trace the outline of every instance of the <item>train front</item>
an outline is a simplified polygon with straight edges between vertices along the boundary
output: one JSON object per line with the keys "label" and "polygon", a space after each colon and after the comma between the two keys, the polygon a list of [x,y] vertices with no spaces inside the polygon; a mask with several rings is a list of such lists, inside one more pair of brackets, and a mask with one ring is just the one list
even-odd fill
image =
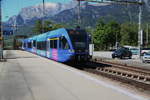
{"label": "train front", "polygon": [[75,54],[73,57],[73,58],[75,61],[79,61],[83,62],[81,61],[85,62],[89,60],[90,59],[89,52],[89,46],[90,40],[89,42],[89,37],[88,33],[84,30],[83,29],[79,29],[73,30],[74,29],[71,29],[67,30],[72,43]]}

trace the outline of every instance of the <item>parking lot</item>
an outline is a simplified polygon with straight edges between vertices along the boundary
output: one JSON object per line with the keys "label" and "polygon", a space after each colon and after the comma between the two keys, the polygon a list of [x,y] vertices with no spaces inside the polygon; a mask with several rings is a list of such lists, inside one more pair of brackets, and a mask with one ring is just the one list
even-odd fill
{"label": "parking lot", "polygon": [[132,59],[121,59],[117,58],[113,59],[112,58],[111,54],[112,56],[112,52],[108,51],[95,51],[93,54],[93,58],[96,58],[97,57],[102,59],[108,61],[121,64],[125,64],[129,66],[144,67],[142,68],[150,69],[150,63],[142,63],[142,60],[138,58],[140,57],[138,55],[134,55],[133,54]]}

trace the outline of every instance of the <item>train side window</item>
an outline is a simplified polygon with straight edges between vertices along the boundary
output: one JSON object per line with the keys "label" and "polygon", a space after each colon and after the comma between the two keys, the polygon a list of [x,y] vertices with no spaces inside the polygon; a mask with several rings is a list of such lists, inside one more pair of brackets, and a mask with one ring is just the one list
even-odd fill
{"label": "train side window", "polygon": [[28,42],[28,48],[32,48],[31,42]]}
{"label": "train side window", "polygon": [[46,50],[46,46],[45,41],[42,41],[41,44],[41,50]]}
{"label": "train side window", "polygon": [[54,42],[54,44],[53,48],[57,48],[57,40],[54,40],[53,44]]}
{"label": "train side window", "polygon": [[53,40],[50,40],[50,48],[53,48]]}
{"label": "train side window", "polygon": [[65,37],[60,37],[60,45],[59,45],[61,49],[69,49],[69,45]]}
{"label": "train side window", "polygon": [[36,40],[33,40],[33,47],[36,47]]}
{"label": "train side window", "polygon": [[40,42],[37,42],[37,49],[40,49]]}
{"label": "train side window", "polygon": [[24,47],[26,47],[26,43],[24,41],[23,46]]}
{"label": "train side window", "polygon": [[43,41],[44,46],[44,50],[46,50],[46,45],[47,45],[46,41]]}

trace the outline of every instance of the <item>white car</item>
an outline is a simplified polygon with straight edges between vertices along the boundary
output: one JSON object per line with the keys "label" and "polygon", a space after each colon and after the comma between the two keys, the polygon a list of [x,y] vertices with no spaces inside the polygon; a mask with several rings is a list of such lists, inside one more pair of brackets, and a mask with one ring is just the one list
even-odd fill
{"label": "white car", "polygon": [[143,48],[141,51],[142,56],[144,53],[150,52],[150,48]]}
{"label": "white car", "polygon": [[146,54],[145,52],[142,58],[142,62],[145,63],[150,62],[150,52],[147,52]]}

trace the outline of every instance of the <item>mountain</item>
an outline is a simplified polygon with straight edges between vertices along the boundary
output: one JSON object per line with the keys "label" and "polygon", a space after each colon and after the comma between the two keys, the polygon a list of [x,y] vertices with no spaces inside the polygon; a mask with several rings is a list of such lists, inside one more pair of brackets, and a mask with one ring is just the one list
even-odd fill
{"label": "mountain", "polygon": [[[80,13],[82,24],[81,26],[86,27],[90,26],[88,27],[95,26],[96,24],[98,19],[101,18],[106,22],[110,22],[108,21],[114,20],[120,23],[129,22],[135,22],[137,23],[139,19],[139,9],[138,5],[124,5],[110,4],[106,4],[92,5],[88,3],[84,3],[82,7],[81,8],[81,13]],[[50,18],[51,19],[56,22],[59,23],[70,23],[70,25],[77,24],[77,17],[78,15],[77,10],[78,8],[76,7],[74,8],[65,10],[55,15],[54,17]],[[142,9],[142,23],[149,22],[150,22],[150,12],[147,7],[148,6],[143,6]]]}
{"label": "mountain", "polygon": [[21,25],[26,24],[30,24],[34,21],[38,19],[42,19],[44,16],[44,18],[47,17],[51,17],[65,10],[73,8],[76,6],[76,3],[71,2],[67,4],[57,3],[45,3],[45,7],[44,14],[43,13],[43,6],[42,4],[28,7],[24,8],[22,8],[18,15],[16,15],[10,18],[6,23],[10,25],[17,24]]}
{"label": "mountain", "polygon": [[[16,16],[11,17],[6,23],[7,24],[12,25],[15,23],[18,25],[23,25],[30,26],[34,25],[35,21],[38,19],[42,19],[48,20],[48,19],[53,21],[57,23],[64,23],[68,25],[66,26],[73,27],[77,25],[78,8],[76,3],[72,2],[67,4],[55,3],[46,3],[45,8],[45,16],[43,16],[42,11],[43,10],[42,5],[39,5],[27,7],[22,9],[20,13]],[[92,27],[96,25],[97,21],[99,18],[103,18],[106,22],[113,20],[115,20],[121,23],[129,21],[132,22],[138,22],[138,17],[139,9],[137,5],[126,5],[108,4],[103,4],[95,5],[86,2],[82,4],[80,13],[82,25],[80,26],[87,27]],[[148,10],[147,5],[146,5],[142,7],[143,11],[142,12],[142,23],[149,22],[150,22],[150,11]],[[31,31],[31,29],[29,29],[29,34]],[[25,28],[24,30],[26,30]]]}

